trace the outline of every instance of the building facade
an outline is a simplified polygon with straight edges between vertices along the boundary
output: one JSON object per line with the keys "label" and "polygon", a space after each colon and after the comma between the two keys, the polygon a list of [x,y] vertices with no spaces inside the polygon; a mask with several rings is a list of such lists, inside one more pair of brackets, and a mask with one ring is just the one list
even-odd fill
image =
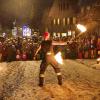
{"label": "building facade", "polygon": [[96,0],[94,4],[89,4],[91,5],[87,4],[89,5],[83,5],[85,6],[80,5],[80,12],[78,16],[78,22],[85,25],[87,29],[87,33],[89,34],[86,34],[90,36],[91,35],[95,35],[100,36],[100,12],[99,14],[100,10],[99,12],[100,6],[100,0]]}
{"label": "building facade", "polygon": [[54,37],[67,37],[65,36],[70,37],[75,37],[76,33],[77,16],[77,14],[74,8],[74,4],[71,4],[73,3],[69,1],[71,0],[54,0],[54,2],[52,6],[52,7],[47,10],[45,15],[43,19],[43,24],[45,24],[45,28],[44,29],[45,31],[49,31]]}

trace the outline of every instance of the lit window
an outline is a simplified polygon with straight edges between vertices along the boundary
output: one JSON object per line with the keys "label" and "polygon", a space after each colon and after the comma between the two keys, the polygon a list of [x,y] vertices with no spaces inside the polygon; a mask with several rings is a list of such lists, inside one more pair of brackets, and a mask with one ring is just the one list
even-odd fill
{"label": "lit window", "polygon": [[54,26],[56,23],[56,19],[54,19],[53,22]]}
{"label": "lit window", "polygon": [[65,26],[66,23],[64,22],[66,21],[64,17],[63,20],[63,25]]}
{"label": "lit window", "polygon": [[60,23],[60,19],[58,17],[57,23],[58,21],[58,26]]}
{"label": "lit window", "polygon": [[62,37],[66,37],[67,35],[67,33],[62,33]]}
{"label": "lit window", "polygon": [[70,29],[68,32],[68,36],[71,36],[72,34]]}
{"label": "lit window", "polygon": [[76,24],[76,17],[73,17],[73,24]]}
{"label": "lit window", "polygon": [[67,20],[67,24],[70,24],[70,18],[68,16]]}

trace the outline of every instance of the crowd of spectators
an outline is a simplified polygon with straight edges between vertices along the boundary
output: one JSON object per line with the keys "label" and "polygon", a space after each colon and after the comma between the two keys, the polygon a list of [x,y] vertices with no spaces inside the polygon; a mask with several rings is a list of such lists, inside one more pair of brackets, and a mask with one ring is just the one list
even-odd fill
{"label": "crowd of spectators", "polygon": [[[70,39],[72,38],[67,38],[63,37],[65,38],[53,38],[53,41],[57,41],[58,44],[56,45],[54,45],[54,52],[57,53],[59,51],[63,52],[62,53],[63,58],[65,59],[69,58],[67,59],[93,59],[97,58],[100,54],[100,40],[99,36],[98,38],[89,38],[83,37],[85,38],[80,38],[73,40]],[[36,50],[41,42],[42,38],[40,37],[26,38],[28,37],[18,37],[14,38],[5,38],[0,40],[0,61],[4,62],[5,61],[9,62],[14,61],[20,61],[33,60],[34,56],[34,54]],[[41,53],[39,53],[36,59],[40,59],[41,57]]]}
{"label": "crowd of spectators", "polygon": [[40,41],[38,41],[38,40],[35,36],[34,39],[30,38],[26,38],[18,37],[16,38],[11,38],[7,39],[7,38],[0,42],[0,57],[1,61],[5,61],[9,62],[11,61],[15,61],[18,60],[16,61],[24,60],[22,61],[29,60],[33,60],[33,57],[36,50],[38,46]]}
{"label": "crowd of spectators", "polygon": [[[69,37],[70,38],[55,39],[57,41],[63,41],[67,43],[66,45],[60,46],[61,48],[59,49],[62,49],[62,53],[64,58],[77,59],[94,59],[99,57],[100,55],[100,37],[93,36],[87,37],[88,36],[84,37],[80,37],[76,39],[77,38],[73,39]],[[58,48],[53,48],[56,49]]]}

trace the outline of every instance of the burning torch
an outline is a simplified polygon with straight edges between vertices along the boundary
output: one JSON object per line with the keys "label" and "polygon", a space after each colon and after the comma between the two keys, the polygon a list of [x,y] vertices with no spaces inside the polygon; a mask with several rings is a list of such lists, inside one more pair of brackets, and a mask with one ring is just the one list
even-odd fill
{"label": "burning torch", "polygon": [[63,60],[61,54],[61,52],[59,52],[54,56],[56,60],[59,64],[63,64]]}

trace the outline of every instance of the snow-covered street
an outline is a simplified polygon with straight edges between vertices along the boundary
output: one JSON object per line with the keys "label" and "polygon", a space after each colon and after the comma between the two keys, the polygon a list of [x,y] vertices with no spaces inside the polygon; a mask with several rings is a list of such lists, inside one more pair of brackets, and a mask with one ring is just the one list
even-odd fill
{"label": "snow-covered street", "polygon": [[[57,78],[55,73],[52,67],[50,66],[48,66],[48,67],[45,74],[45,83],[43,88],[42,86],[42,88],[38,86],[38,78],[40,61],[28,61],[22,62],[22,61],[7,63],[0,63],[0,100],[100,100],[100,64],[97,65],[95,61],[89,67],[90,61],[82,63],[82,61],[76,60],[64,60],[64,64],[60,66],[63,78],[63,85],[61,86],[60,87],[57,83]],[[87,62],[88,66],[86,64]]]}

